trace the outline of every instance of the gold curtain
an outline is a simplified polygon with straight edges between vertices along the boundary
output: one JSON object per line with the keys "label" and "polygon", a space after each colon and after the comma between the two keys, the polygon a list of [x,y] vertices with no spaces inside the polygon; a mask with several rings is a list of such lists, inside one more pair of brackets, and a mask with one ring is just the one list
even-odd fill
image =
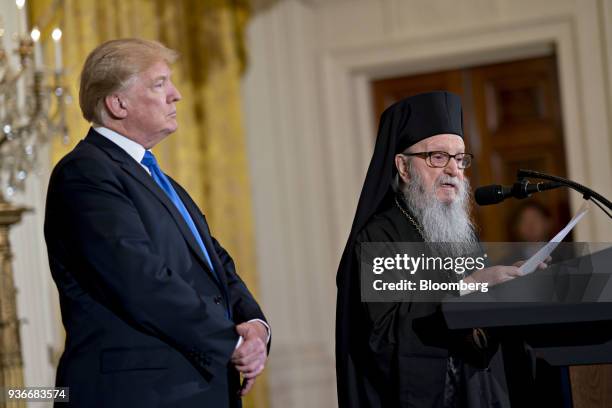
{"label": "gold curtain", "polygon": [[[173,80],[184,97],[177,105],[179,130],[157,146],[155,152],[162,168],[181,183],[203,210],[215,236],[232,255],[241,276],[253,292],[257,293],[252,212],[248,165],[241,114],[240,79],[245,67],[246,57],[243,37],[249,15],[249,0],[29,0],[30,21],[39,26],[46,42],[44,50],[53,50],[49,38],[53,27],[59,25],[63,32],[64,65],[66,69],[65,83],[74,100],[69,107],[67,117],[70,140],[69,145],[64,145],[58,140],[53,141],[51,151],[54,164],[86,135],[89,124],[82,118],[78,104],[78,77],[87,54],[100,43],[114,38],[135,37],[157,40],[178,51],[181,56],[173,68]],[[267,406],[265,377],[260,377],[245,406],[258,407]],[[47,63],[53,61],[53,55],[45,55]]]}

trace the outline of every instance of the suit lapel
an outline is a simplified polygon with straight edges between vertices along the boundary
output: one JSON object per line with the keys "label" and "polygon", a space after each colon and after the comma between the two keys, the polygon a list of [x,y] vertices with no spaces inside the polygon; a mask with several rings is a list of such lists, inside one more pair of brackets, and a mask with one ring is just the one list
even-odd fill
{"label": "suit lapel", "polygon": [[[92,129],[91,129],[85,141],[92,143],[106,152],[110,155],[112,159],[118,162],[123,170],[130,176],[138,181],[154,195],[166,208],[172,217],[189,246],[204,267],[207,272],[212,276],[215,281],[219,283],[217,276],[210,268],[194,236],[183,217],[168,196],[146,171],[131,157],[116,144],[100,135]],[[212,255],[214,252],[206,242],[204,234],[201,234],[212,261]],[[192,217],[197,226],[197,217],[193,217],[193,212],[189,211]],[[215,253],[215,257],[218,263],[218,258]],[[222,284],[226,287],[226,282]],[[213,263],[215,268],[218,266]],[[181,198],[185,204],[183,197]]]}
{"label": "suit lapel", "polygon": [[208,226],[205,222],[197,206],[183,188],[180,187],[173,179],[169,178],[174,188],[190,214],[202,239],[210,257],[214,268],[217,273],[217,275],[225,290],[228,286],[227,279],[223,265],[216,252]]}

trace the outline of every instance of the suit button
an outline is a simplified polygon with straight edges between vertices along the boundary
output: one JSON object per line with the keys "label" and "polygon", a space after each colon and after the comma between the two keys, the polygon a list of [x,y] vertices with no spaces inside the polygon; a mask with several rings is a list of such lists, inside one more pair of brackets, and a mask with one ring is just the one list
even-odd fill
{"label": "suit button", "polygon": [[221,304],[222,300],[222,298],[219,294],[218,296],[215,296],[213,300],[215,304]]}

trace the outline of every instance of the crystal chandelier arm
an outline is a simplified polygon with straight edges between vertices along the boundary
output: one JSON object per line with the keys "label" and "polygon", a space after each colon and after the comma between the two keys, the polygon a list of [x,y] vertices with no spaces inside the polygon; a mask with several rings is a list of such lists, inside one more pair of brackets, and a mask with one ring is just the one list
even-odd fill
{"label": "crystal chandelier arm", "polygon": [[17,83],[27,70],[26,66],[22,65],[15,74],[11,76],[12,70],[8,71],[5,76],[0,83],[0,94],[5,94],[9,92],[14,92],[15,87]]}
{"label": "crystal chandelier arm", "polygon": [[62,83],[63,71],[55,70],[53,78],[48,78],[49,71],[40,64],[33,64],[33,52],[34,44],[32,39],[23,37],[19,41],[19,45],[15,52],[20,58],[20,64],[16,66],[11,65],[7,57],[7,53],[0,41],[0,170],[0,191],[10,198],[16,191],[23,190],[26,179],[36,164],[37,150],[53,135],[61,134],[63,141],[68,140],[65,111],[65,105],[72,100]]}

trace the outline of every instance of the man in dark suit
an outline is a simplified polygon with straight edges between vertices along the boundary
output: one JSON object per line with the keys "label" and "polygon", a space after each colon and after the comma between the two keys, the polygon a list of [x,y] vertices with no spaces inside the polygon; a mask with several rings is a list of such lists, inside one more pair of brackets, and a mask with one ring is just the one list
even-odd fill
{"label": "man in dark suit", "polygon": [[262,311],[236,272],[232,258],[212,236],[204,216],[183,188],[162,172],[149,149],[177,129],[176,102],[182,98],[170,79],[170,64],[176,60],[176,53],[156,42],[134,39],[110,41],[99,46],[88,56],[81,75],[80,104],[84,117],[93,124],[87,136],[55,167],[49,185],[45,221],[45,233],[51,270],[59,291],[63,323],[66,330],[66,345],[58,367],[56,385],[69,387],[70,405],[81,407],[217,407],[240,406],[240,397],[250,390],[256,377],[263,371],[267,356],[270,333]]}

